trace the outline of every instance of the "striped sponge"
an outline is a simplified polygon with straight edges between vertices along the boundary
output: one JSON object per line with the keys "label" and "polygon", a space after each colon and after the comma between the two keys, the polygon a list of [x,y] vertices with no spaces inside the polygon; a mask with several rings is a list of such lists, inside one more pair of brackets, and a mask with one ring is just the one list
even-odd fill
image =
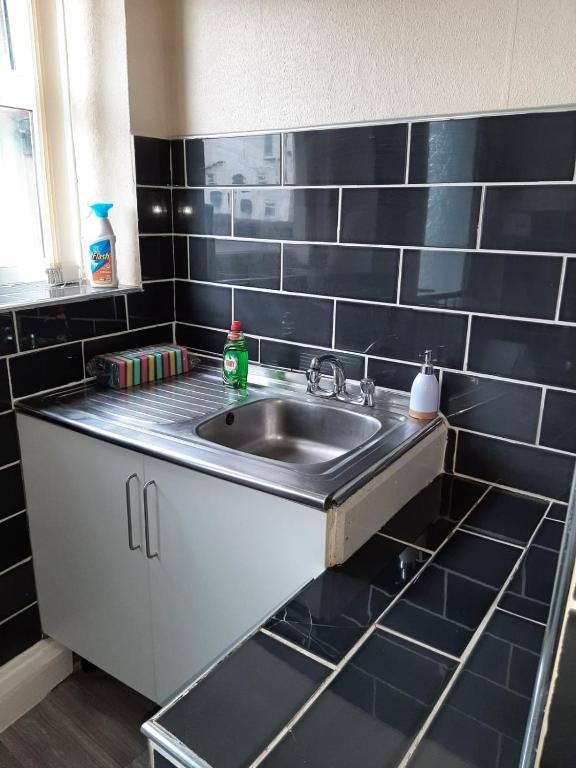
{"label": "striped sponge", "polygon": [[111,388],[122,389],[152,382],[188,372],[189,368],[188,350],[184,347],[172,344],[160,345],[107,354],[97,356],[89,362],[87,368],[89,375],[96,377],[98,383]]}

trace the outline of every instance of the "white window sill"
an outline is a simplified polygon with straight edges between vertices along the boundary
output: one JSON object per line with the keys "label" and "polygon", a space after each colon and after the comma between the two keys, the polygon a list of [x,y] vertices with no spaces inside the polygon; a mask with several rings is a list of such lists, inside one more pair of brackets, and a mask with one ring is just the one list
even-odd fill
{"label": "white window sill", "polygon": [[53,305],[64,302],[68,303],[127,294],[142,291],[140,287],[136,286],[120,285],[115,288],[94,288],[88,284],[70,283],[60,287],[51,286],[44,282],[24,283],[9,285],[0,285],[0,312],[27,308]]}

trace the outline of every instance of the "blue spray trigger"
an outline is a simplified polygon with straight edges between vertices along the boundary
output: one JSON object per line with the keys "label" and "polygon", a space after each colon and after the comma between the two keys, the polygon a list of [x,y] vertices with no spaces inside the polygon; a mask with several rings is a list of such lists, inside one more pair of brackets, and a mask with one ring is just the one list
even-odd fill
{"label": "blue spray trigger", "polygon": [[96,203],[89,206],[98,218],[108,218],[108,212],[113,206],[113,204],[105,203]]}

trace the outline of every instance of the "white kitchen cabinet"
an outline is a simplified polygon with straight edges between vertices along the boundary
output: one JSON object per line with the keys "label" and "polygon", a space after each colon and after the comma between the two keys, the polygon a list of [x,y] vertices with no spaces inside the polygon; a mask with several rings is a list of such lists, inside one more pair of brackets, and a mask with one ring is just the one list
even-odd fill
{"label": "white kitchen cabinet", "polygon": [[[191,680],[306,582],[324,570],[327,515],[321,511],[131,451],[20,413],[18,420],[40,612],[45,633],[155,701],[162,702]],[[129,543],[126,483],[131,476],[130,489],[134,550]],[[148,543],[147,547],[143,497],[147,501]]]}

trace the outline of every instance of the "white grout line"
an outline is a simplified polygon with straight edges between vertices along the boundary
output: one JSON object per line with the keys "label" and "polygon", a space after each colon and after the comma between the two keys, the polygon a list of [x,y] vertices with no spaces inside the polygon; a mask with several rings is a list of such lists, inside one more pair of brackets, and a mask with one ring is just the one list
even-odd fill
{"label": "white grout line", "polygon": [[545,452],[560,456],[565,456],[574,457],[575,454],[561,449],[553,448],[548,446],[536,445],[533,443],[528,443],[501,436],[460,427],[454,426],[451,425],[451,428],[457,431],[493,440],[500,442],[504,442],[513,445],[517,445],[539,450],[537,451]]}
{"label": "white grout line", "polygon": [[[237,192],[256,191],[269,191],[311,189],[378,189],[445,188],[479,188],[486,187],[490,188],[509,187],[537,188],[542,186],[565,187],[571,187],[575,184],[571,178],[570,180],[525,181],[475,181],[453,182],[428,182],[408,183],[404,182],[381,184],[372,183],[358,184],[293,184],[288,185],[276,184],[254,184],[238,185],[230,184],[188,185],[184,187],[175,187],[174,190],[200,190],[217,191],[221,190]],[[138,184],[136,188],[146,188],[162,190],[172,190],[169,186],[148,185]]]}
{"label": "white grout line", "polygon": [[32,557],[30,556],[10,566],[2,571],[0,571],[0,577],[4,576],[7,573],[11,571],[16,569],[21,566],[32,561]]}
{"label": "white grout line", "polygon": [[284,293],[284,242],[280,242],[280,291]]}
{"label": "white grout line", "polygon": [[19,465],[22,461],[18,460],[17,461],[11,462],[5,465],[0,466],[0,472],[6,469]]}
{"label": "white grout line", "polygon": [[476,249],[480,249],[481,239],[483,224],[485,203],[486,191],[486,187],[482,185],[477,228],[476,241]]}
{"label": "white grout line", "polygon": [[562,301],[564,289],[565,279],[567,264],[567,260],[566,255],[562,260],[561,274],[560,277],[558,295],[555,313],[555,321],[559,321]]}
{"label": "white grout line", "polygon": [[453,455],[452,460],[452,473],[455,474],[456,464],[456,460],[458,448],[458,441],[459,433],[456,429],[455,434],[455,438]]}
{"label": "white grout line", "polygon": [[491,541],[495,543],[503,545],[524,551],[525,548],[524,545],[520,545],[482,533],[475,531],[469,529],[462,526],[459,530],[460,532],[483,539]]}
{"label": "white grout line", "polygon": [[535,444],[538,446],[540,443],[542,425],[545,406],[545,402],[547,387],[543,385],[542,390],[540,404],[538,417],[536,434],[535,439]]}
{"label": "white grout line", "polygon": [[460,658],[451,654],[429,645],[399,632],[395,630],[377,623],[376,626],[377,629],[406,641],[411,644],[421,647],[435,654],[446,657],[458,663],[460,662]]}
{"label": "white grout line", "polygon": [[478,482],[485,483],[489,482],[496,489],[502,490],[526,496],[541,501],[549,502],[551,500],[555,503],[559,503],[566,504],[566,502],[562,500],[539,494],[514,487],[501,484],[497,482],[489,481],[484,478],[476,477],[459,472],[455,472],[454,475],[461,478]]}
{"label": "white grout line", "polygon": [[405,178],[404,183],[406,186],[409,182],[410,159],[411,149],[411,143],[412,123],[408,121],[407,128],[406,156],[405,159]]}
{"label": "white grout line", "polygon": [[13,519],[26,513],[26,512],[25,508],[13,514],[8,516],[1,519],[0,520],[0,526],[5,523]]}
{"label": "white grout line", "polygon": [[332,349],[336,349],[336,325],[337,305],[337,301],[335,298],[333,301],[333,306],[332,310],[333,314],[332,319],[332,335],[331,337]]}
{"label": "white grout line", "polygon": [[[418,732],[397,768],[406,768],[441,708],[444,704],[460,675],[464,669],[468,660],[474,651],[484,631],[498,608],[498,604],[518,571],[524,557],[519,557],[517,561],[495,598],[462,654],[460,663],[454,674],[448,682],[425,721]],[[526,551],[537,534],[545,518],[543,516],[526,545]]]}
{"label": "white grout line", "polygon": [[0,627],[18,616],[33,607],[38,604],[37,601],[34,601],[29,604],[15,613],[0,621]]}
{"label": "white grout line", "polygon": [[402,539],[388,535],[379,530],[375,534],[382,537],[403,545],[423,552],[431,555],[434,554],[434,550],[429,549]]}
{"label": "white grout line", "polygon": [[[420,251],[445,252],[481,254],[486,253],[504,255],[522,256],[524,255],[576,259],[576,253],[571,253],[555,251],[513,250],[506,249],[462,247],[419,245],[355,242],[344,242],[338,243],[334,241],[302,240],[291,239],[285,241],[290,244],[297,245],[313,245],[336,246],[344,248],[366,248],[384,250],[397,250],[401,247],[407,250]],[[244,236],[240,236],[188,233],[187,237],[202,239],[232,240],[244,242],[260,243],[264,242],[271,243],[280,243],[282,238],[259,238]],[[172,233],[141,233],[138,237],[171,237]],[[183,235],[187,233],[173,233],[176,235]],[[258,189],[266,189],[265,186]]]}
{"label": "white grout line", "polygon": [[340,244],[341,236],[341,231],[342,209],[342,200],[343,192],[342,187],[339,187],[338,192],[338,200],[337,223],[337,229],[336,242]]}
{"label": "white grout line", "polygon": [[21,351],[20,346],[20,335],[19,328],[17,324],[16,310],[11,312],[11,313],[15,339],[17,352],[19,353]]}
{"label": "white grout line", "polygon": [[396,304],[400,306],[401,286],[402,282],[403,266],[404,248],[401,248],[399,255],[398,268],[397,281]]}
{"label": "white grout line", "polygon": [[293,642],[290,641],[280,635],[278,635],[263,627],[260,627],[259,632],[304,655],[318,663],[332,670],[336,670],[336,665],[326,660]]}
{"label": "white grout line", "polygon": [[[479,312],[477,311],[457,310],[413,304],[403,304],[399,306],[396,302],[387,302],[344,296],[334,296],[327,294],[321,294],[309,292],[289,291],[288,293],[293,296],[326,300],[337,299],[350,303],[367,305],[375,307],[386,307],[408,309],[418,312],[439,313],[444,315],[465,317],[469,318],[478,317],[498,320],[507,322],[509,321],[529,323],[533,324],[559,326],[576,328],[576,321],[559,321],[536,317],[527,317]],[[279,291],[276,289],[253,286],[229,284],[221,282],[194,279],[186,281],[182,278],[175,278],[181,282],[189,282],[200,285],[223,287],[234,287],[238,290],[278,295]]]}
{"label": "white grout line", "polygon": [[532,623],[544,627],[548,626],[544,623],[523,615],[514,612],[503,608],[501,606],[497,606],[496,612],[501,612]]}
{"label": "white grout line", "polygon": [[231,312],[232,320],[236,319],[235,318],[235,289],[233,286],[231,289]]}
{"label": "white grout line", "polygon": [[463,365],[463,371],[468,371],[468,363],[470,343],[472,322],[472,315],[469,315],[468,318],[466,334],[465,347]]}

